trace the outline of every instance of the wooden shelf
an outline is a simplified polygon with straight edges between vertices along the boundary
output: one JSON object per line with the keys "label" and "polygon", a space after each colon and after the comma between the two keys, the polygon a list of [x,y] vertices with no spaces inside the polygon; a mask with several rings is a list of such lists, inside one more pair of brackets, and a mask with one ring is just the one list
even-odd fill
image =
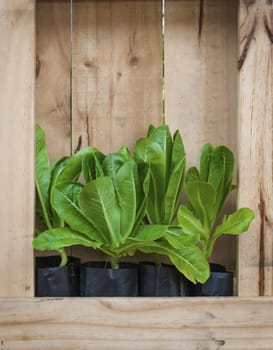
{"label": "wooden shelf", "polygon": [[111,298],[93,299],[89,298],[59,299],[0,299],[0,334],[1,350],[33,349],[68,350],[82,350],[86,349],[103,350],[154,350],[198,350],[247,350],[272,350],[273,338],[273,297],[249,298],[232,298]]}

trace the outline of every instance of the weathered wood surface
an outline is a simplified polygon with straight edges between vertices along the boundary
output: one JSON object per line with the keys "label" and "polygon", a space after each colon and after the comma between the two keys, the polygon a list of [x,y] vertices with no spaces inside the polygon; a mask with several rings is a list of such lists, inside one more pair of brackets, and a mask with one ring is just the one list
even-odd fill
{"label": "weathered wood surface", "polygon": [[238,280],[239,294],[244,296],[273,295],[273,181],[272,177],[273,155],[272,129],[273,125],[273,92],[272,54],[273,34],[273,1],[257,0],[255,1],[241,1],[240,12],[240,30],[239,83],[240,87],[239,96],[239,183],[238,206],[251,206],[256,212],[256,220],[251,226],[249,234],[240,236],[238,256]]}
{"label": "weathered wood surface", "polygon": [[112,152],[117,150],[124,144],[132,148],[136,139],[146,134],[149,123],[159,124],[162,120],[162,103],[161,99],[162,85],[162,63],[161,2],[157,0],[139,1],[103,1],[74,1],[73,6],[72,97],[72,139],[73,151],[88,145],[96,146],[105,152]]}
{"label": "weathered wood surface", "polygon": [[[36,73],[35,96],[35,122],[39,124],[45,131],[46,135],[46,144],[51,163],[63,156],[67,156],[71,154],[71,126],[70,120],[71,114],[70,110],[71,84],[70,80],[71,58],[71,9],[69,0],[59,1],[52,1],[38,0],[36,3]],[[56,255],[56,252],[36,252],[35,256],[52,255]],[[68,253],[71,254],[71,249],[67,249]]]}
{"label": "weathered wood surface", "polygon": [[34,12],[35,1],[26,0],[16,1],[6,1],[0,0],[0,31],[1,35],[0,54],[0,116],[0,145],[1,153],[0,158],[1,180],[0,213],[1,231],[0,236],[1,240],[0,249],[0,296],[22,296],[33,295],[33,250],[31,244],[33,235],[34,213],[34,100],[35,34]]}
{"label": "weathered wood surface", "polygon": [[[107,153],[116,151],[123,145],[127,145],[132,151],[136,139],[145,136],[150,123],[160,124],[162,120],[162,55],[161,2],[157,0],[139,1],[77,1],[73,1],[72,68],[72,152],[88,145],[94,146]],[[106,260],[104,255],[81,247],[73,249],[73,254],[80,256],[84,260]]]}
{"label": "weathered wood surface", "polygon": [[[182,134],[187,152],[187,167],[199,164],[200,151],[203,144],[209,142],[215,145],[226,144],[237,154],[237,66],[238,0],[207,0],[203,1],[195,0],[166,0],[165,53],[165,101],[166,121],[174,131],[177,127]],[[212,260],[220,262],[233,269],[235,265],[235,239],[231,237],[224,237],[217,242]],[[235,209],[236,200],[234,195],[228,203],[228,210]]]}
{"label": "weathered wood surface", "polygon": [[70,104],[70,79],[71,57],[71,24],[70,1],[47,1],[39,0],[36,4],[36,69],[35,112],[36,122],[40,124],[46,132],[47,146],[51,161],[55,161],[58,158],[65,155],[70,155],[71,151]]}
{"label": "weathered wood surface", "polygon": [[237,123],[237,24],[238,2],[234,0],[230,1],[224,0],[207,0],[203,1],[195,0],[166,0],[165,53],[165,96],[166,122],[176,129],[180,129],[187,151],[187,162],[188,166],[199,164],[200,149],[204,143],[209,141],[215,144],[226,144],[236,151],[237,143],[236,137]]}
{"label": "weathered wood surface", "polygon": [[188,298],[174,299],[170,298],[122,299],[86,299],[54,299],[50,300],[42,299],[0,299],[0,333],[1,349],[20,350],[24,349],[79,350],[87,349],[102,350],[129,349],[154,350],[158,349],[179,350],[183,349],[192,350],[272,350],[273,338],[273,298],[252,298],[245,299],[235,298]]}

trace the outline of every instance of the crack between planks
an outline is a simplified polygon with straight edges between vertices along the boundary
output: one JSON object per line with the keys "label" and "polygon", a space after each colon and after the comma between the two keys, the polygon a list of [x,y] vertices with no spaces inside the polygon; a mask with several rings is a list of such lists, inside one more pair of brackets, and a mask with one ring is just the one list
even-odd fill
{"label": "crack between planks", "polygon": [[265,243],[264,239],[265,229],[265,202],[263,196],[263,191],[261,187],[260,188],[260,202],[258,207],[259,209],[261,223],[260,221],[260,231],[259,252],[259,295],[263,297],[265,290],[265,280],[264,282],[265,276],[264,266],[265,264]]}
{"label": "crack between planks", "polygon": [[198,36],[199,46],[200,46],[202,35],[203,24],[204,14],[204,0],[200,0],[199,5],[199,10],[198,27]]}

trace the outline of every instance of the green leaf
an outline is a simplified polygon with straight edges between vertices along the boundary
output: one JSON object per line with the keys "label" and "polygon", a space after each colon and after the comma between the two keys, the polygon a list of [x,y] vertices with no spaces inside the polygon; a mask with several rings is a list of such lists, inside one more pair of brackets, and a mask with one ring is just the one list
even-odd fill
{"label": "green leaf", "polygon": [[172,224],[177,210],[180,202],[183,183],[184,178],[185,166],[186,158],[185,151],[182,139],[178,130],[174,134],[173,142],[171,160],[171,169],[164,202],[164,219],[162,223],[167,224]]}
{"label": "green leaf", "polygon": [[216,198],[216,193],[213,187],[209,183],[199,181],[199,182],[192,181],[186,183],[185,188],[185,192],[190,203],[193,209],[197,216],[200,220],[206,231],[210,230],[212,219],[214,216],[213,206],[214,206]]}
{"label": "green leaf", "polygon": [[177,129],[175,133],[174,133],[172,149],[171,162],[171,169],[172,171],[176,168],[178,163],[179,163],[183,160],[185,164],[186,156],[184,146],[181,136],[178,130]]}
{"label": "green leaf", "polygon": [[142,241],[154,241],[164,236],[168,231],[168,225],[152,225],[148,224],[150,225],[140,225],[134,237],[130,237],[131,240]]}
{"label": "green leaf", "polygon": [[198,247],[188,247],[182,250],[176,250],[165,242],[156,242],[148,243],[147,241],[147,245],[138,245],[137,249],[145,253],[152,253],[161,254],[169,257],[178,270],[187,278],[194,283],[197,281],[203,283],[208,279],[210,273],[209,266],[207,261]]}
{"label": "green leaf", "polygon": [[153,225],[150,224],[146,225],[140,225],[137,230],[136,234],[132,237],[131,235],[126,241],[120,248],[118,251],[118,254],[123,256],[130,255],[132,256],[139,247],[148,245],[161,238],[168,232],[169,227],[166,225]]}
{"label": "green leaf", "polygon": [[155,127],[151,124],[150,126],[149,124],[147,135],[148,137],[152,134],[155,129]]}
{"label": "green leaf", "polygon": [[120,228],[120,211],[117,203],[115,191],[111,178],[107,176],[101,177],[85,185],[79,196],[79,206],[84,214],[92,224],[95,229],[99,232],[101,236],[107,238],[108,245],[114,248],[118,247],[121,241]]}
{"label": "green leaf", "polygon": [[68,228],[54,228],[56,229],[51,229],[44,232],[39,235],[34,239],[32,243],[34,248],[41,251],[50,250],[59,250],[62,248],[78,245],[95,248],[99,248],[102,244],[98,242],[94,242],[90,240],[86,237]]}
{"label": "green leaf", "polygon": [[119,152],[113,153],[110,154],[106,156],[102,164],[102,167],[105,175],[110,177],[113,178],[118,171],[122,166],[122,165],[130,159],[132,159],[128,150],[126,147],[122,147]]}
{"label": "green leaf", "polygon": [[163,220],[163,215],[162,211],[163,207],[165,191],[165,186],[163,177],[159,170],[157,170],[159,163],[162,163],[163,157],[160,145],[147,139],[141,139],[137,141],[135,148],[135,157],[138,162],[146,164],[150,167],[150,180],[149,193],[147,207],[147,214],[150,223],[161,223],[161,220]]}
{"label": "green leaf", "polygon": [[49,192],[50,183],[51,179],[51,168],[49,159],[45,143],[45,133],[39,125],[36,125],[35,130],[35,183],[39,201],[38,201],[40,206],[42,210],[42,214],[44,221],[48,228],[52,227],[50,207]]}
{"label": "green leaf", "polygon": [[173,225],[169,226],[167,232],[164,236],[164,237],[168,242],[169,244],[175,248],[180,250],[185,248],[190,247],[196,244],[199,237],[196,233],[188,233],[183,230],[180,226],[171,226]]}
{"label": "green leaf", "polygon": [[120,168],[114,177],[114,182],[118,203],[120,210],[120,229],[122,242],[124,242],[131,233],[134,227],[136,218],[137,206],[136,182],[137,174],[137,166],[134,160],[132,159],[125,162]]}
{"label": "green leaf", "polygon": [[126,160],[131,160],[132,158],[131,154],[129,150],[126,146],[122,146],[119,151],[118,153]]}
{"label": "green leaf", "polygon": [[210,275],[210,271],[208,262],[198,247],[192,246],[182,250],[172,252],[169,257],[172,262],[176,267],[184,276],[194,283],[196,282],[205,283]]}
{"label": "green leaf", "polygon": [[181,227],[182,227],[183,231],[189,234],[194,234],[198,237],[200,237],[203,239],[207,240],[210,232],[205,230],[200,220],[194,216],[193,212],[186,207],[185,205],[181,205],[178,210],[177,215],[178,222]]}
{"label": "green leaf", "polygon": [[50,202],[51,210],[53,217],[53,225],[54,227],[58,227],[63,226],[63,224],[62,220],[56,212],[54,208],[54,206],[52,196],[52,191],[54,187],[58,180],[58,178],[60,174],[63,170],[69,161],[70,157],[63,157],[59,159],[53,164],[51,171],[51,175],[50,192]]}
{"label": "green leaf", "polygon": [[191,181],[195,181],[195,182],[200,180],[200,176],[197,168],[196,167],[192,167],[190,168],[189,168],[186,174],[186,178],[185,181],[186,183]]}
{"label": "green leaf", "polygon": [[60,173],[55,183],[57,184],[60,183],[68,181],[76,181],[80,175],[80,174],[82,170],[82,162],[84,157],[88,154],[95,154],[100,153],[96,148],[92,147],[86,147],[71,157],[69,159],[66,165]]}
{"label": "green leaf", "polygon": [[138,174],[136,184],[136,190],[137,208],[135,221],[133,230],[132,231],[131,236],[134,236],[135,233],[138,228],[140,223],[142,222],[144,218],[146,213],[148,196],[149,192],[150,180],[150,169],[146,164],[142,163],[143,164],[138,164]]}
{"label": "green leaf", "polygon": [[82,159],[82,166],[83,176],[86,183],[91,182],[89,181],[94,180],[98,177],[104,175],[101,165],[105,157],[102,153],[98,151],[96,151],[85,154]]}
{"label": "green leaf", "polygon": [[202,147],[200,161],[200,180],[205,182],[208,181],[211,154],[212,154],[214,148],[213,147],[209,142]]}
{"label": "green leaf", "polygon": [[84,234],[92,240],[100,242],[107,243],[107,239],[99,233],[95,229],[85,216],[79,207],[78,203],[78,199],[79,195],[83,188],[81,184],[73,182],[64,182],[54,187],[52,193],[53,204],[56,211],[61,218],[74,230],[80,232]]}
{"label": "green leaf", "polygon": [[216,192],[217,196],[215,206],[215,218],[217,217],[228,195],[232,190],[232,182],[234,166],[234,158],[233,154],[226,146],[220,146],[215,148],[211,156],[209,172],[208,181],[214,188]]}
{"label": "green leaf", "polygon": [[[220,147],[216,147],[213,153],[212,162],[213,163],[214,156],[216,158],[217,158],[221,159],[222,163],[221,165],[224,170],[224,177],[225,175],[224,181],[226,185],[226,186],[229,190],[232,182],[234,167],[234,156],[232,151],[226,147],[224,146],[218,146]],[[211,174],[209,174],[209,183],[211,180]],[[210,168],[210,172],[213,167],[213,164],[211,164]]]}
{"label": "green leaf", "polygon": [[[164,222],[165,211],[165,207],[164,203],[165,199],[165,195],[168,188],[169,179],[171,175],[172,161],[172,152],[173,144],[171,135],[167,125],[163,125],[157,128],[151,127],[148,133],[149,134],[147,138],[143,138],[138,140],[135,147],[135,157],[138,162],[143,162],[150,166],[151,172],[150,185],[147,208],[147,216],[150,223],[159,224]],[[176,135],[177,141],[177,149],[179,145],[179,140]],[[174,153],[174,158],[177,156],[177,152]]]}
{"label": "green leaf", "polygon": [[82,160],[82,169],[83,177],[85,181],[85,183],[87,183],[96,178],[96,164],[94,154],[88,154],[84,156]]}
{"label": "green leaf", "polygon": [[241,208],[232,214],[228,216],[225,216],[222,223],[216,228],[215,233],[216,235],[223,234],[230,234],[234,235],[239,234],[248,230],[250,224],[253,220],[255,217],[255,212],[248,208]]}
{"label": "green leaf", "polygon": [[58,182],[58,178],[60,174],[61,174],[63,170],[67,165],[70,159],[70,157],[66,156],[64,157],[62,157],[56,161],[53,165],[51,169],[51,174],[52,172],[50,187],[52,187]]}
{"label": "green leaf", "polygon": [[161,150],[161,158],[160,156],[161,162],[156,163],[156,167],[157,175],[162,177],[162,181],[161,185],[163,185],[162,189],[160,190],[166,192],[171,168],[172,145],[172,139],[169,128],[167,125],[163,125],[153,130],[155,131],[153,131],[149,136],[150,140],[160,146]]}
{"label": "green leaf", "polygon": [[182,189],[184,172],[185,164],[185,158],[182,158],[182,160],[176,164],[176,166],[173,170],[170,177],[167,190],[165,197],[164,204],[164,213],[165,211],[164,219],[162,223],[167,224],[172,224],[174,218],[180,201]]}
{"label": "green leaf", "polygon": [[247,208],[242,208],[227,217],[225,216],[223,220],[222,224],[217,227],[209,242],[206,252],[208,258],[211,254],[214,246],[215,241],[223,234],[228,234],[237,235],[244,232],[248,230],[250,224],[255,217],[255,214],[251,209]]}
{"label": "green leaf", "polygon": [[247,208],[241,208],[232,214],[223,218],[223,222],[219,225],[217,227],[215,231],[211,237],[207,247],[206,252],[207,257],[210,257],[211,253],[212,253],[215,241],[223,234],[237,235],[244,232],[248,230],[250,224],[255,217],[255,213],[251,209]]}

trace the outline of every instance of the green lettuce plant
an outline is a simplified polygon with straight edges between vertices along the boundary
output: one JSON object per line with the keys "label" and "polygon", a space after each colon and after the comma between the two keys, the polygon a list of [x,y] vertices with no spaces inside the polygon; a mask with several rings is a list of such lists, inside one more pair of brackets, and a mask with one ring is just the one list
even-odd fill
{"label": "green lettuce plant", "polygon": [[211,144],[205,144],[202,149],[200,160],[200,171],[195,167],[190,168],[187,172],[185,182],[185,192],[188,203],[187,205],[181,205],[178,211],[177,217],[179,225],[182,227],[183,231],[189,234],[194,233],[199,236],[199,244],[206,257],[210,257],[216,240],[223,234],[237,235],[248,230],[249,225],[255,216],[254,212],[248,208],[242,208],[229,215],[225,215],[221,223],[216,226],[216,222],[219,217],[220,212],[228,196],[235,187],[232,183],[234,168],[234,157],[232,151],[224,146],[213,147]]}
{"label": "green lettuce plant", "polygon": [[[89,147],[71,157],[63,157],[59,159],[52,165],[50,163],[46,147],[45,133],[39,125],[36,125],[35,130],[35,177],[36,199],[36,213],[39,218],[40,223],[43,228],[51,229],[56,228],[64,228],[64,221],[55,210],[53,204],[53,190],[54,186],[65,181],[72,181],[77,180],[81,173],[83,164],[86,164],[87,160],[93,156],[100,160],[104,157],[96,148]],[[55,249],[61,254],[61,267],[67,263],[67,257],[64,248],[60,247],[59,249]],[[37,224],[36,231],[37,236],[41,233]]]}
{"label": "green lettuce plant", "polygon": [[[133,254],[138,250],[147,253],[154,253],[167,255],[177,268],[192,281],[202,281],[208,277],[207,271],[204,267],[206,262],[198,247],[194,245],[194,236],[181,232],[179,226],[159,224],[155,225],[142,223],[146,214],[151,172],[147,165],[137,163],[124,146],[119,152],[108,155],[102,162],[98,161],[96,154],[84,158],[83,170],[86,183],[85,185],[75,181],[66,181],[54,185],[52,192],[52,203],[57,214],[69,227],[50,228],[35,238],[33,242],[34,247],[39,250],[62,249],[73,244],[77,244],[101,250],[109,256],[113,268],[118,268],[120,257]],[[176,240],[178,234],[183,234],[185,238],[178,247]],[[94,168],[90,173],[88,164],[93,164]]]}
{"label": "green lettuce plant", "polygon": [[198,236],[193,232],[184,232],[183,229],[176,224],[176,214],[180,203],[184,177],[186,157],[185,151],[182,139],[178,129],[172,137],[168,125],[162,125],[158,127],[150,126],[147,137],[139,139],[136,143],[135,150],[135,158],[138,163],[148,165],[151,175],[151,181],[147,199],[146,221],[151,224],[176,225],[175,234],[170,235],[168,233],[161,239],[183,253],[186,258],[188,264],[191,264],[191,270],[198,268],[194,273],[195,279],[186,270],[180,271],[188,278],[194,282],[197,280],[203,282],[209,277],[209,267],[208,263],[197,245]]}

